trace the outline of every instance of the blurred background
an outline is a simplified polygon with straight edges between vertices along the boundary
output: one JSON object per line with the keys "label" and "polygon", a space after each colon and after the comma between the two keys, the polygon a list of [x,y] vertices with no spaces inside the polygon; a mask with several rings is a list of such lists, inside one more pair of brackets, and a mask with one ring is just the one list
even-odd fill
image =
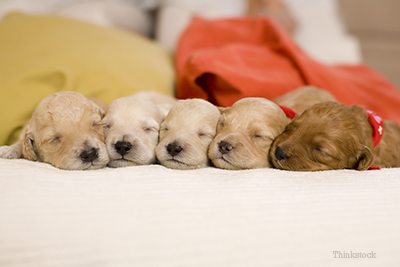
{"label": "blurred background", "polygon": [[39,14],[53,14],[83,20],[100,25],[137,33],[153,39],[173,54],[180,35],[193,16],[201,16],[209,18],[220,18],[242,16],[267,16],[272,17],[280,23],[306,52],[317,60],[327,64],[352,64],[365,63],[378,71],[400,88],[400,31],[400,1],[396,0],[0,0],[0,19],[9,12],[16,11]]}

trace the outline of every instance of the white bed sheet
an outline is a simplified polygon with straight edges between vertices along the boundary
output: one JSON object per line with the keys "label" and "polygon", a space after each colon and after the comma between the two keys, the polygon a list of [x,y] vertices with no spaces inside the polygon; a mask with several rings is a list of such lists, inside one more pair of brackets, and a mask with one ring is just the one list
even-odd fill
{"label": "white bed sheet", "polygon": [[[115,169],[108,168],[92,171],[63,171],[46,164],[22,160],[10,160],[0,159],[0,266],[42,267],[49,266],[203,266],[231,267],[238,266],[352,266],[400,266],[400,168],[386,169],[379,171],[362,171],[346,170],[315,172],[293,172],[270,169],[231,171],[209,168],[187,171],[172,170],[158,165],[131,167]],[[377,258],[341,258],[335,257],[334,251],[349,253],[364,253]]]}

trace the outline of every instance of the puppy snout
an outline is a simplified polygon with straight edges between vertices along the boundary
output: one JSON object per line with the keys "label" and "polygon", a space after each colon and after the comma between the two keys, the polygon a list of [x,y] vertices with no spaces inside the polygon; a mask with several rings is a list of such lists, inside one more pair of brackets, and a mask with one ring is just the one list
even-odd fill
{"label": "puppy snout", "polygon": [[168,144],[166,148],[168,152],[171,156],[175,156],[179,154],[179,153],[184,149],[175,142],[171,142],[173,143]]}
{"label": "puppy snout", "polygon": [[128,153],[132,148],[132,144],[130,142],[124,141],[117,141],[114,146],[116,151],[122,156],[123,156]]}
{"label": "puppy snout", "polygon": [[275,150],[275,156],[276,160],[281,161],[279,160],[284,160],[288,158],[288,155],[287,154],[281,147],[277,146]]}
{"label": "puppy snout", "polygon": [[80,157],[83,162],[92,162],[98,158],[98,149],[94,148],[89,148],[91,149],[84,150],[80,155]]}
{"label": "puppy snout", "polygon": [[218,148],[220,152],[220,153],[225,154],[229,153],[234,148],[230,143],[225,141],[222,141],[218,143]]}

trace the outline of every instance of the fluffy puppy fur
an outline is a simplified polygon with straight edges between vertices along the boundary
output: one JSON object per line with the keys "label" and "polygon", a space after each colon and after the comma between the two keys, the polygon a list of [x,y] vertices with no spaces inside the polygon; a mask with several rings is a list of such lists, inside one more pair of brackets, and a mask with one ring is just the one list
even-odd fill
{"label": "fluffy puppy fur", "polygon": [[210,143],[214,137],[216,132],[216,126],[220,116],[219,110],[213,105],[205,100],[197,99],[179,100],[178,104],[173,106],[160,128],[160,142],[156,148],[156,155],[161,164],[167,167],[175,169],[194,169],[204,167],[209,165],[209,161],[207,155],[208,148]]}
{"label": "fluffy puppy fur", "polygon": [[272,142],[285,128],[287,124],[287,119],[285,114],[280,107],[271,101],[263,98],[245,98],[234,103],[231,107],[221,111],[222,114],[217,127],[217,134],[210,146],[208,155],[212,162],[217,167],[227,169],[247,169],[269,167],[268,153]]}
{"label": "fluffy puppy fur", "polygon": [[372,139],[373,131],[365,110],[361,107],[355,105],[351,106],[345,106],[336,102],[325,102],[314,105],[293,120],[286,128],[284,132],[275,139],[270,151],[270,158],[273,166],[280,169],[300,171],[313,171],[339,169],[351,169],[366,170],[372,165],[382,167],[400,167],[400,126],[394,122],[384,121],[384,130],[382,139],[378,145],[374,148]]}
{"label": "fluffy puppy fur", "polygon": [[299,114],[308,108],[317,103],[325,102],[330,101],[336,101],[333,95],[326,91],[314,86],[304,86],[283,95],[277,98],[273,99],[273,103],[274,102],[280,105],[288,107],[294,110]]}
{"label": "fluffy puppy fur", "polygon": [[169,96],[160,93],[149,91],[143,91],[131,96],[119,98],[115,100],[110,104],[107,112],[103,120],[104,132],[107,148],[110,158],[109,167],[122,167],[134,165],[141,165],[156,163],[155,148],[159,140],[159,128],[161,123],[165,118],[169,110],[177,100]]}
{"label": "fluffy puppy fur", "polygon": [[0,156],[4,158],[20,158],[21,156],[29,160],[46,162],[60,169],[73,170],[98,169],[104,167],[108,162],[109,158],[105,145],[101,120],[105,112],[96,104],[81,94],[76,92],[69,92],[65,91],[52,94],[44,98],[38,105],[33,113],[31,118],[24,127],[20,135],[19,141],[10,146],[4,146],[0,148]]}

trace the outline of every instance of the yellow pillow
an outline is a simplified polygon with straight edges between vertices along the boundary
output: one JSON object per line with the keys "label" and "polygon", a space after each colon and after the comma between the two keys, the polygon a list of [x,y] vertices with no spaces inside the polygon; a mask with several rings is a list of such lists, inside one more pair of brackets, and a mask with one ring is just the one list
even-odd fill
{"label": "yellow pillow", "polygon": [[104,28],[83,22],[61,17],[43,15],[39,16],[17,13],[13,13],[6,16],[0,23],[0,145],[12,143],[17,137],[18,129],[30,118],[31,114],[41,99],[50,94],[60,91],[76,91],[88,96],[95,97],[107,103],[117,98],[129,95],[141,90],[153,90],[172,95],[175,77],[173,65],[171,56],[154,42],[138,35],[117,30]]}

